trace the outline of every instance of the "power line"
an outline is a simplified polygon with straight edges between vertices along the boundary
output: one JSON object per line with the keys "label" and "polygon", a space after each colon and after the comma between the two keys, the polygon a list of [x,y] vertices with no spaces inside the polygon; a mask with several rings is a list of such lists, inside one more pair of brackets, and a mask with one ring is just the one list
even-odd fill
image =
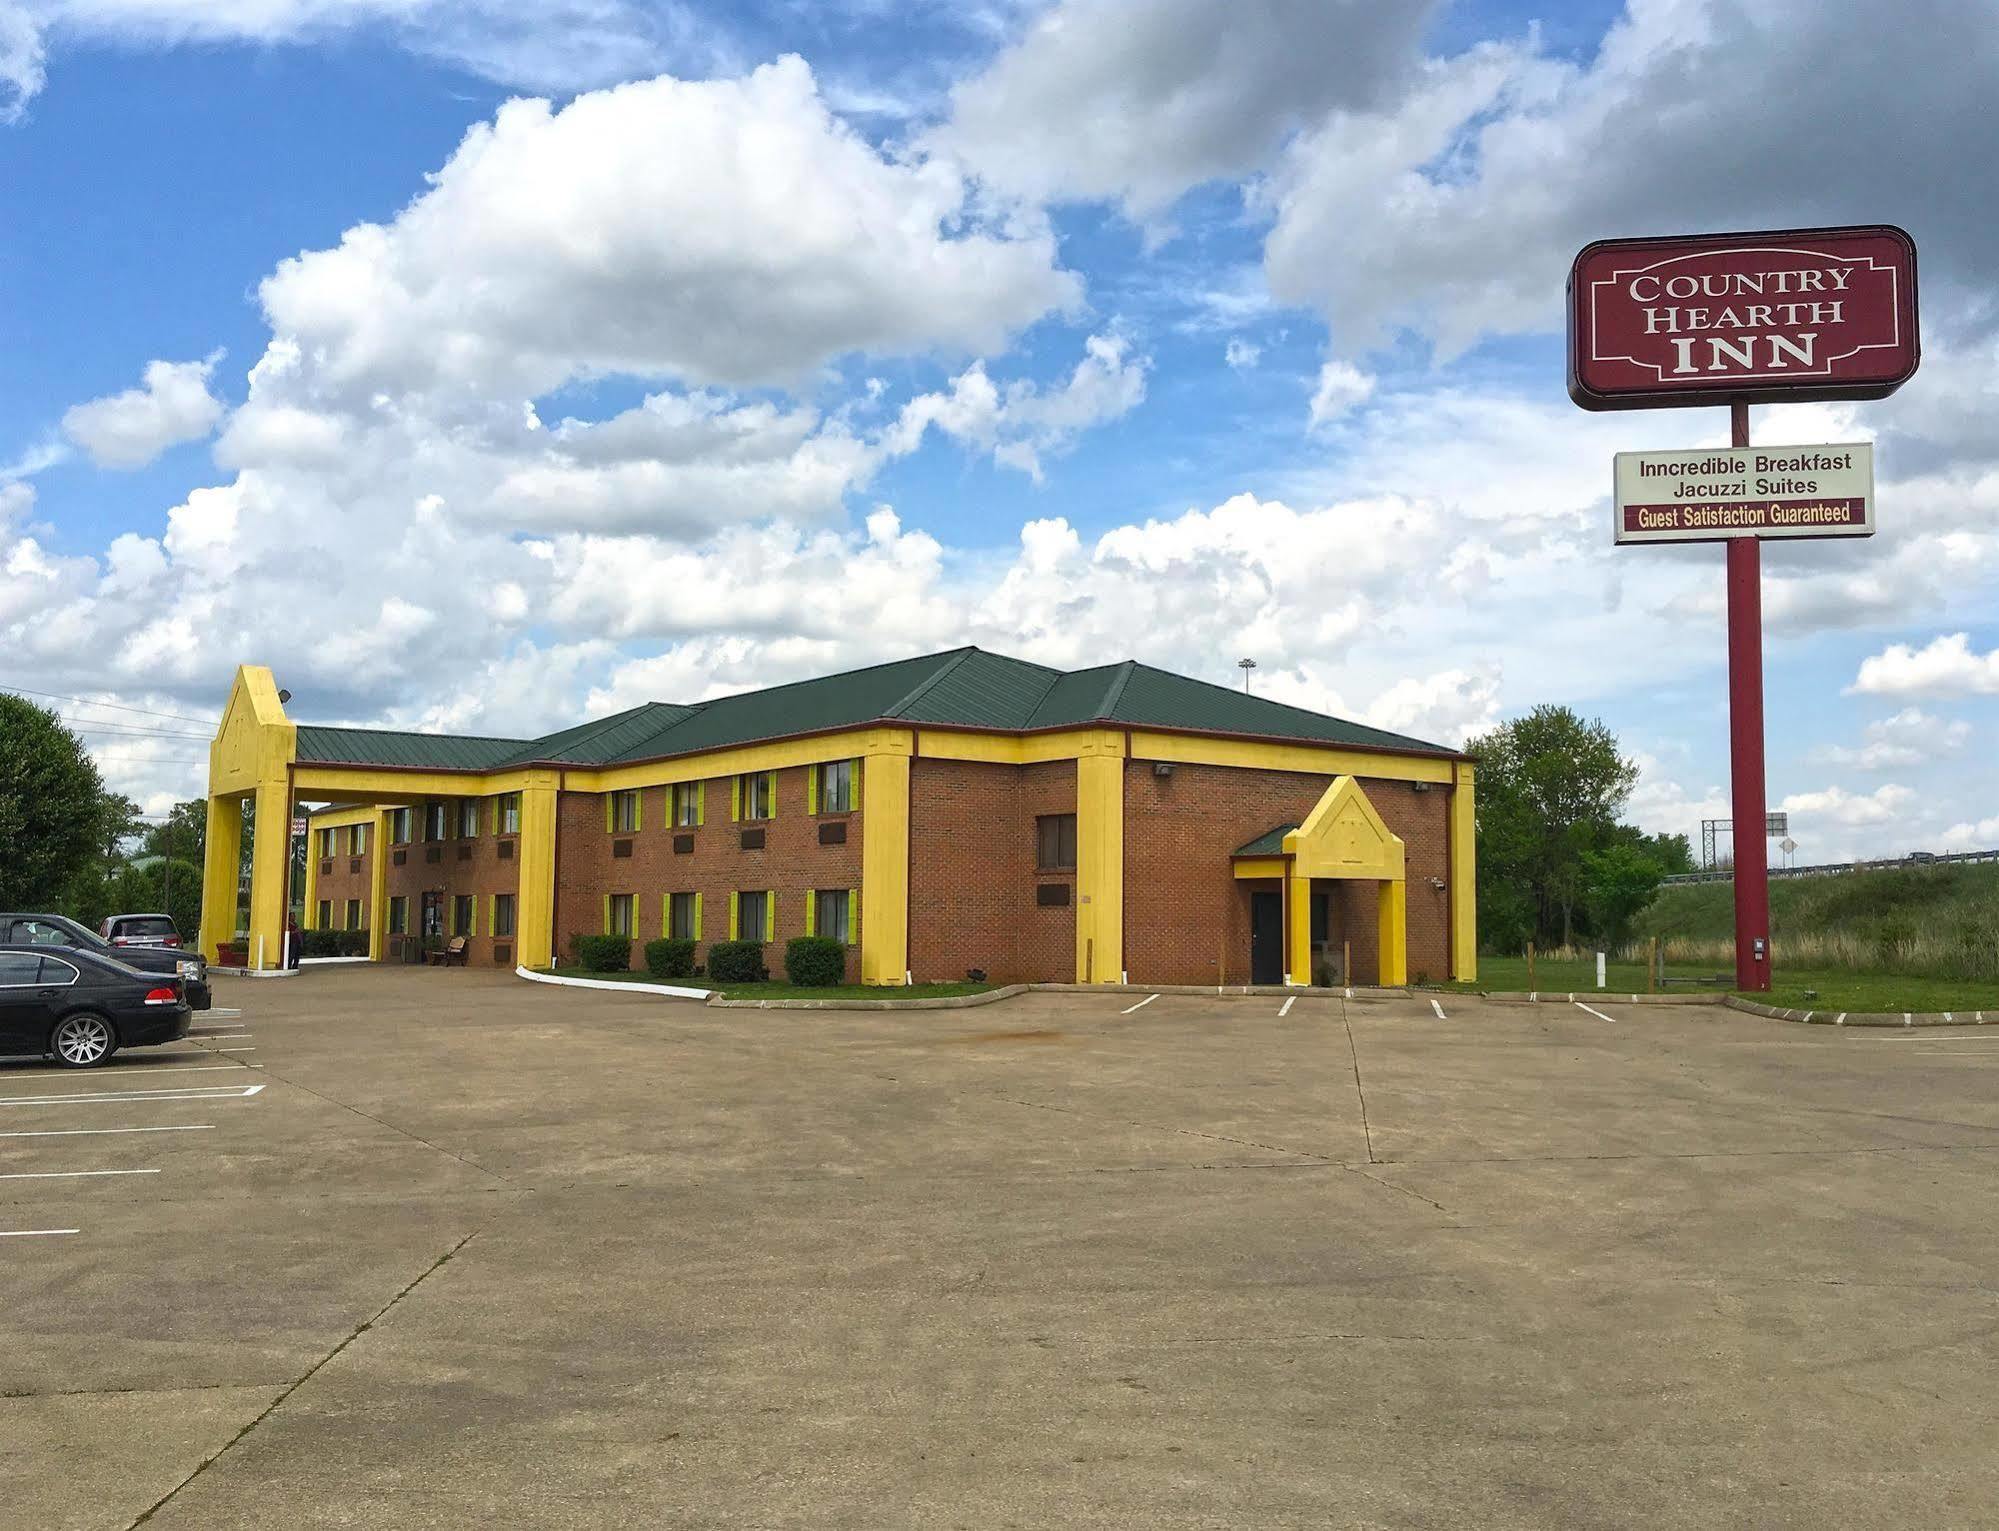
{"label": "power line", "polygon": [[209,736],[181,731],[164,730],[135,725],[87,722],[65,719],[64,723],[71,725],[71,731],[81,734],[101,734],[132,737],[157,737],[193,740],[207,742]]}
{"label": "power line", "polygon": [[0,686],[0,689],[17,694],[71,702],[93,707],[129,712],[207,726],[211,726],[220,720],[216,718],[200,718],[132,707],[128,705],[103,702],[75,696],[45,692],[14,686]]}

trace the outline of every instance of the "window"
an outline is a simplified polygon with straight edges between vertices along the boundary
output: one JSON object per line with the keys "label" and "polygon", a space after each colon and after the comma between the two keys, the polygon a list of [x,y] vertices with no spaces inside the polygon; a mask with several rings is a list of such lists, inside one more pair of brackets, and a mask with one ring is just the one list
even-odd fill
{"label": "window", "polygon": [[634,790],[616,792],[611,795],[607,812],[607,827],[614,833],[634,833],[640,828],[640,793]]}
{"label": "window", "polygon": [[698,782],[674,784],[670,789],[670,799],[672,822],[676,827],[697,827],[703,822],[703,784]]}
{"label": "window", "polygon": [[1041,816],[1037,818],[1037,867],[1044,870],[1074,870],[1077,861],[1076,818],[1074,814]]}
{"label": "window", "polygon": [[346,901],[345,914],[345,924],[344,928],[351,931],[364,928],[361,919],[361,901],[357,898],[351,898]]}
{"label": "window", "polygon": [[854,808],[853,776],[854,761],[842,760],[823,764],[814,768],[817,784],[817,811],[823,813],[850,813]]}
{"label": "window", "polygon": [[492,935],[496,937],[512,937],[515,932],[515,894],[496,894],[492,906]]}
{"label": "window", "polygon": [[775,772],[756,772],[737,777],[738,818],[742,820],[766,820],[774,818]]}
{"label": "window", "polygon": [[327,899],[320,899],[317,905],[315,928],[323,930],[332,929],[331,918],[331,901]]}
{"label": "window", "polygon": [[475,901],[473,895],[462,894],[452,897],[451,932],[454,936],[472,936],[475,932]]}
{"label": "window", "polygon": [[846,944],[850,943],[849,925],[850,897],[848,890],[820,890],[814,894],[814,934]]}
{"label": "window", "polygon": [[351,841],[350,854],[357,856],[365,854],[368,848],[368,826],[364,824],[358,824],[351,827]]}
{"label": "window", "polygon": [[635,933],[634,922],[635,896],[630,894],[613,894],[606,898],[606,934],[631,937]]}
{"label": "window", "polygon": [[446,838],[446,805],[441,802],[431,802],[426,805],[425,814],[425,840],[429,842],[438,842]]}
{"label": "window", "polygon": [[476,838],[479,834],[479,804],[477,800],[468,799],[460,802],[458,806],[458,837],[462,839]]}
{"label": "window", "polygon": [[498,832],[507,835],[519,834],[520,829],[521,797],[519,793],[502,794],[498,800]]}
{"label": "window", "polygon": [[737,895],[737,940],[761,943],[769,941],[769,895],[765,891],[742,892]]}
{"label": "window", "polygon": [[403,895],[394,895],[389,899],[388,916],[388,931],[393,934],[406,934],[408,930],[408,898]]}
{"label": "window", "polygon": [[700,939],[700,896],[695,893],[675,893],[670,895],[668,906],[668,935],[673,939],[696,940]]}
{"label": "window", "polygon": [[42,961],[38,953],[0,952],[0,987],[12,988],[21,987],[32,987],[38,984]]}
{"label": "window", "polygon": [[411,842],[413,810],[406,806],[392,810],[389,817],[389,829],[392,845],[406,845]]}
{"label": "window", "polygon": [[330,859],[335,853],[333,847],[333,831],[329,829],[320,829],[316,834],[318,849],[317,854],[320,859]]}

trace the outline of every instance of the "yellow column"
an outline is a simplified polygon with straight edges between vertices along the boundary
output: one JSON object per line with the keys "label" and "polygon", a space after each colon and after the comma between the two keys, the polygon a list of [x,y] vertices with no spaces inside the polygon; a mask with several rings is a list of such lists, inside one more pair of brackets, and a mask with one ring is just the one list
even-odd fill
{"label": "yellow column", "polygon": [[909,968],[908,943],[911,737],[907,732],[883,731],[870,744],[862,771],[862,878],[861,981],[869,985],[902,985]]}
{"label": "yellow column", "polygon": [[1451,806],[1449,888],[1451,931],[1451,972],[1456,981],[1474,981],[1477,976],[1476,849],[1474,767],[1470,762],[1456,763]]}
{"label": "yellow column", "polygon": [[1383,986],[1395,987],[1407,984],[1406,879],[1381,879],[1378,883],[1378,924],[1377,935],[1378,967],[1377,982]]}
{"label": "yellow column", "polygon": [[234,939],[241,854],[241,799],[233,795],[211,796],[207,803],[201,924],[198,945],[202,955],[212,962],[216,960],[219,945]]}
{"label": "yellow column", "polygon": [[309,817],[305,834],[306,844],[305,873],[303,897],[300,925],[302,930],[316,929],[316,899],[319,859],[316,842],[317,833]]}
{"label": "yellow column", "polygon": [[1122,917],[1124,823],[1124,744],[1122,734],[1103,730],[1076,760],[1077,851],[1076,981],[1115,984],[1123,982]]}
{"label": "yellow column", "polygon": [[261,783],[254,794],[255,830],[253,840],[246,962],[253,968],[276,969],[283,964],[283,943],[289,892],[290,858],[289,854],[290,794],[287,783],[281,781]]}
{"label": "yellow column", "polygon": [[386,953],[387,900],[386,889],[387,873],[390,857],[386,847],[389,810],[380,808],[374,815],[370,832],[370,911],[368,956],[373,961],[383,961]]}
{"label": "yellow column", "polygon": [[553,965],[556,936],[554,928],[556,872],[557,778],[553,772],[531,772],[521,788],[521,823],[518,847],[518,879],[516,953],[518,964],[534,969]]}
{"label": "yellow column", "polygon": [[1287,957],[1286,983],[1293,986],[1305,986],[1311,983],[1311,878],[1292,876],[1286,880]]}

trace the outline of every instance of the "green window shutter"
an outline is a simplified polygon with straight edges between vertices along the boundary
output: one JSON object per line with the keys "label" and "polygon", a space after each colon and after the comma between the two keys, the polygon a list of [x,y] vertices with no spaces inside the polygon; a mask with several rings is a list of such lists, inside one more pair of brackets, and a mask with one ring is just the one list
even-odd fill
{"label": "green window shutter", "polygon": [[767,772],[768,784],[768,797],[769,817],[774,819],[776,815],[778,792],[778,773],[775,769]]}
{"label": "green window shutter", "polygon": [[738,775],[731,778],[731,822],[740,822],[742,813],[742,777]]}
{"label": "green window shutter", "polygon": [[692,934],[694,939],[698,941],[703,938],[703,895],[697,891],[694,896],[693,927]]}
{"label": "green window shutter", "polygon": [[860,889],[848,890],[848,945],[858,945],[860,941],[861,897]]}
{"label": "green window shutter", "polygon": [[695,825],[698,827],[705,823],[705,780],[696,783],[696,808]]}
{"label": "green window shutter", "polygon": [[816,934],[816,891],[808,888],[805,893],[805,901],[804,934],[809,937]]}
{"label": "green window shutter", "polygon": [[728,896],[728,939],[732,941],[738,939],[739,925],[739,896],[737,892],[732,890]]}
{"label": "green window shutter", "polygon": [[603,896],[603,919],[602,932],[607,935],[611,934],[611,897],[608,893]]}
{"label": "green window shutter", "polygon": [[807,767],[807,815],[816,815],[819,811],[819,800],[820,766],[811,765]]}

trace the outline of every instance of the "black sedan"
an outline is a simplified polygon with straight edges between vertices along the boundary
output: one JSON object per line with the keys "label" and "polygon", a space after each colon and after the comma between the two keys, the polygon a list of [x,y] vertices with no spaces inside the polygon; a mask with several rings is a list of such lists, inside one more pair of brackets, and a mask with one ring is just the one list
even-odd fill
{"label": "black sedan", "polygon": [[161,1044],[187,1036],[193,1018],[179,977],[142,972],[111,959],[72,949],[54,950],[44,946],[0,946],[0,1054],[53,1056],[65,1068],[91,1068],[105,1063],[119,1048]]}
{"label": "black sedan", "polygon": [[211,1008],[212,1000],[206,964],[199,953],[174,948],[116,947],[87,927],[68,917],[50,913],[0,913],[0,945],[27,946],[68,949],[111,959],[142,972],[174,975],[183,981],[188,1004],[199,1012]]}

